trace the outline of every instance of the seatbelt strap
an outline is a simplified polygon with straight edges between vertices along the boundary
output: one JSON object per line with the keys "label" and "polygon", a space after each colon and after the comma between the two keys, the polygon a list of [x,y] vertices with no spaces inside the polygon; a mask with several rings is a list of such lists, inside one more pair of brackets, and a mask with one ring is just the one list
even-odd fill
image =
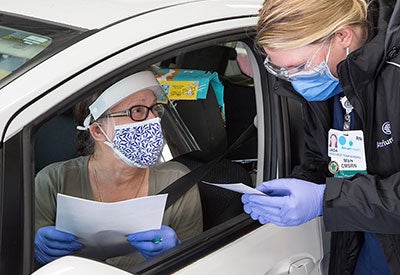
{"label": "seatbelt strap", "polygon": [[158,194],[168,194],[165,209],[167,209],[196,184],[202,180],[207,174],[211,169],[214,166],[220,161],[228,154],[236,149],[246,140],[251,136],[256,128],[253,123],[236,139],[236,141],[229,146],[221,155],[205,164],[201,165],[185,175],[176,180],[168,186],[159,192]]}

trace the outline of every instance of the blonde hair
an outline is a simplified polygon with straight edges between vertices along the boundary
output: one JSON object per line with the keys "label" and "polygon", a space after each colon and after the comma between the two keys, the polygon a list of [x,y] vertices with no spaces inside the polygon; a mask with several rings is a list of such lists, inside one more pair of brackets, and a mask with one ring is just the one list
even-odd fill
{"label": "blonde hair", "polygon": [[323,42],[329,39],[336,31],[345,26],[350,25],[367,25],[367,0],[265,0],[263,6],[260,11],[257,27],[256,43],[260,48],[264,47],[272,49],[291,49],[300,47],[315,43]]}

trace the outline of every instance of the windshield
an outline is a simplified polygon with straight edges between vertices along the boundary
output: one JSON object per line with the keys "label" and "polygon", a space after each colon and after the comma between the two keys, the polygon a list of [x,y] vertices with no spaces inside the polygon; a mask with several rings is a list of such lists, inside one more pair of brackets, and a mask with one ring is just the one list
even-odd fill
{"label": "windshield", "polygon": [[56,53],[66,48],[96,31],[76,28],[71,26],[60,25],[56,23],[42,21],[37,19],[22,17],[0,12],[0,88],[6,85],[13,80],[32,68],[50,57]]}
{"label": "windshield", "polygon": [[2,79],[23,65],[41,52],[47,47],[49,46],[52,41],[53,40],[49,37],[37,34],[16,29],[0,26],[0,80]]}

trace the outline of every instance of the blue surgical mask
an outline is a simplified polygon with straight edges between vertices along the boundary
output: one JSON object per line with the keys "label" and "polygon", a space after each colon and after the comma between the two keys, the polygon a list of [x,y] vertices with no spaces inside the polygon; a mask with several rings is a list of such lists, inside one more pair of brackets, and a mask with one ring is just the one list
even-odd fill
{"label": "blue surgical mask", "polygon": [[330,50],[330,46],[328,52],[325,62],[324,61],[319,65],[311,70],[298,72],[290,81],[295,90],[300,94],[308,101],[323,101],[328,99],[340,93],[342,89],[338,79],[332,75],[327,64],[329,58]]}

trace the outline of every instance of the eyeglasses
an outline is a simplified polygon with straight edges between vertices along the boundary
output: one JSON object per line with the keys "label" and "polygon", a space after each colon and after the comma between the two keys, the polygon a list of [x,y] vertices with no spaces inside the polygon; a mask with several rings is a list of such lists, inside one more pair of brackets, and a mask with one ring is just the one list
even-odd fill
{"label": "eyeglasses", "polygon": [[139,105],[133,106],[129,109],[122,111],[117,112],[103,115],[98,118],[122,117],[127,116],[128,116],[134,121],[138,122],[146,120],[148,116],[150,111],[157,117],[162,117],[164,114],[165,109],[164,108],[163,104],[159,103],[157,103],[149,107],[143,105]]}
{"label": "eyeglasses", "polygon": [[311,66],[313,65],[313,61],[315,57],[320,50],[320,49],[326,44],[322,43],[321,47],[319,47],[317,51],[315,51],[313,55],[305,62],[299,65],[290,67],[281,67],[276,65],[272,63],[272,62],[267,55],[264,62],[264,65],[268,72],[277,77],[288,81],[292,80],[296,77],[299,72],[308,72],[312,73],[315,72],[319,72],[318,68],[320,67],[316,66]]}

